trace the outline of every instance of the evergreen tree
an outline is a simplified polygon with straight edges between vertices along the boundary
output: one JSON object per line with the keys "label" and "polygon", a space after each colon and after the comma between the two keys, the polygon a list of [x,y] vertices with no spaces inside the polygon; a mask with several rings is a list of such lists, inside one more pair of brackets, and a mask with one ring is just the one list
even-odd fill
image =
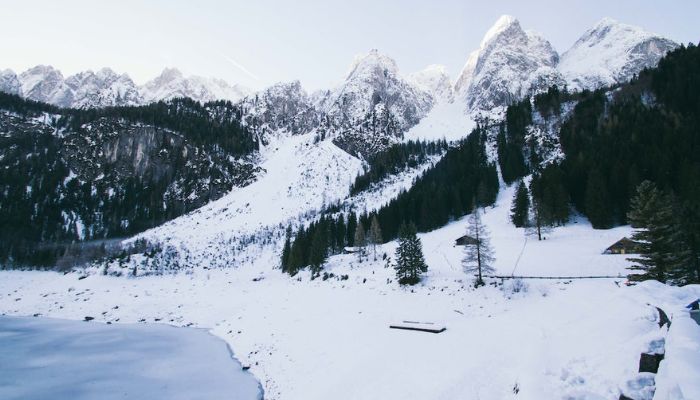
{"label": "evergreen tree", "polygon": [[530,223],[530,233],[536,234],[539,241],[543,240],[543,235],[548,232],[552,225],[552,219],[550,211],[545,202],[543,193],[544,191],[538,175],[533,175],[530,185],[530,191],[532,194],[532,202],[531,206],[532,214],[532,220]]}
{"label": "evergreen tree", "polygon": [[688,201],[681,206],[678,215],[679,224],[684,245],[684,249],[683,254],[686,254],[686,259],[682,261],[682,270],[681,283],[690,284],[700,283],[700,205],[695,205]]}
{"label": "evergreen tree", "polygon": [[370,229],[370,241],[372,245],[373,253],[376,262],[376,246],[382,244],[383,240],[380,225],[378,220],[376,214],[372,217]]}
{"label": "evergreen tree", "polygon": [[522,180],[518,184],[511,208],[511,214],[510,216],[511,220],[516,227],[527,227],[529,220],[529,215],[530,201],[527,187]]}
{"label": "evergreen tree", "polygon": [[341,253],[346,245],[346,229],[347,229],[344,217],[342,213],[341,212],[336,223],[336,236],[335,238],[337,251]]}
{"label": "evergreen tree", "polygon": [[357,217],[354,212],[350,212],[348,216],[347,224],[346,229],[346,237],[345,241],[346,245],[351,247],[355,246],[354,237],[357,227]]}
{"label": "evergreen tree", "polygon": [[403,285],[414,285],[420,282],[421,274],[427,272],[428,267],[425,262],[422,250],[422,245],[416,233],[415,225],[403,223],[399,230],[399,244],[397,248],[395,257],[396,261],[395,269],[398,282]]}
{"label": "evergreen tree", "polygon": [[586,214],[593,227],[597,229],[606,229],[612,227],[613,223],[611,209],[611,203],[607,191],[607,187],[602,175],[597,169],[593,169],[589,175],[586,188],[586,195],[585,199],[586,209]]}
{"label": "evergreen tree", "polygon": [[356,249],[358,254],[358,258],[361,262],[364,254],[366,242],[365,230],[363,225],[360,220],[357,224],[356,229],[354,235],[354,246]]}
{"label": "evergreen tree", "polygon": [[635,263],[630,269],[642,271],[638,278],[647,279],[654,279],[664,283],[671,277],[677,277],[677,271],[683,268],[682,264],[685,258],[681,248],[682,241],[678,227],[674,220],[673,202],[670,196],[663,194],[651,181],[644,181],[637,187],[637,195],[632,199],[628,219],[635,230],[632,239],[639,243],[640,253],[639,257],[629,258]]}
{"label": "evergreen tree", "polygon": [[464,246],[464,256],[462,260],[462,264],[464,269],[467,274],[475,274],[476,279],[475,283],[476,287],[484,285],[483,275],[494,273],[493,263],[495,260],[494,253],[490,243],[489,233],[482,221],[478,207],[469,217],[469,224],[467,230],[467,235],[475,239],[475,244]]}
{"label": "evergreen tree", "polygon": [[286,231],[286,235],[281,256],[281,267],[282,271],[286,273],[289,272],[289,261],[291,250],[291,226],[289,226]]}
{"label": "evergreen tree", "polygon": [[325,230],[322,225],[320,229],[316,229],[313,235],[309,257],[309,263],[313,277],[318,276],[323,265],[326,261],[328,255],[326,230]]}
{"label": "evergreen tree", "polygon": [[296,275],[300,269],[306,265],[306,259],[304,253],[304,248],[306,245],[306,232],[302,226],[297,233],[294,241],[291,245],[290,255],[287,264],[287,272],[292,276]]}

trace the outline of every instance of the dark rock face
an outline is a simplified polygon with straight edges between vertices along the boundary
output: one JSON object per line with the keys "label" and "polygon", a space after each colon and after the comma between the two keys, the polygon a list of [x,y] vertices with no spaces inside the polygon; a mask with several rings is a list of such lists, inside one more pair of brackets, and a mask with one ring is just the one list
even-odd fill
{"label": "dark rock face", "polygon": [[240,160],[234,160],[216,152],[210,153],[205,149],[192,146],[181,135],[168,130],[151,126],[131,123],[105,118],[83,125],[79,131],[69,133],[62,138],[60,155],[71,171],[75,173],[78,179],[86,181],[96,181],[119,182],[125,179],[135,179],[146,184],[167,184],[166,196],[182,204],[187,209],[196,208],[211,200],[216,200],[235,186],[245,186],[253,180],[258,169],[248,162]]}

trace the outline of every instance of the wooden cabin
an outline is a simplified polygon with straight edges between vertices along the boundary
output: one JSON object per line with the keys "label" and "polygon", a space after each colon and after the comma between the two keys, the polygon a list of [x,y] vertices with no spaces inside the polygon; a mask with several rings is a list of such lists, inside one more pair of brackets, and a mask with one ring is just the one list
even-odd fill
{"label": "wooden cabin", "polygon": [[476,245],[478,240],[468,235],[465,235],[455,240],[455,246],[459,246]]}
{"label": "wooden cabin", "polygon": [[639,244],[626,237],[624,237],[606,249],[603,254],[639,254]]}
{"label": "wooden cabin", "polygon": [[361,247],[355,247],[349,246],[343,248],[343,254],[354,254],[359,252],[362,250]]}

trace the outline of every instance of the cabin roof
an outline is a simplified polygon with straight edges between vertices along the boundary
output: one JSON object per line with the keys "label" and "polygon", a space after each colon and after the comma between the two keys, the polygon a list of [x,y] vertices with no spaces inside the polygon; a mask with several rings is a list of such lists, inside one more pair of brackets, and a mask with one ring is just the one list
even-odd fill
{"label": "cabin roof", "polygon": [[608,250],[616,248],[631,248],[635,247],[639,244],[638,243],[626,237],[623,237],[623,238],[619,240],[613,244],[609,247],[608,246]]}
{"label": "cabin roof", "polygon": [[476,244],[478,240],[468,235],[463,235],[455,240],[456,243],[459,244],[463,243],[466,244]]}

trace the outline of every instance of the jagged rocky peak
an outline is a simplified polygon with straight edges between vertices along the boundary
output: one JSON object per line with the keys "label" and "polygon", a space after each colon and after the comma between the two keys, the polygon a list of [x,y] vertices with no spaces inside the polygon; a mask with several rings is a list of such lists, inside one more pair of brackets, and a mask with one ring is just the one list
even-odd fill
{"label": "jagged rocky peak", "polygon": [[184,79],[184,75],[176,68],[164,68],[162,72],[156,77],[144,85],[146,87],[150,87],[152,86],[157,87],[161,87]]}
{"label": "jagged rocky peak", "polygon": [[246,97],[239,103],[243,114],[242,123],[258,135],[263,143],[267,143],[267,135],[273,131],[284,131],[294,134],[301,134],[309,132],[318,125],[318,114],[311,99],[298,80],[284,83],[278,83],[261,91]]}
{"label": "jagged rocky peak", "polygon": [[436,102],[449,102],[453,100],[453,91],[451,79],[449,73],[444,65],[433,64],[420,71],[413,73],[408,76],[409,81],[410,81],[432,96]]}
{"label": "jagged rocky peak", "polygon": [[56,93],[62,89],[64,85],[64,78],[61,72],[51,66],[43,65],[38,65],[20,74],[19,78],[21,85],[21,92],[23,96],[32,100],[44,102],[58,105],[55,100]]}
{"label": "jagged rocky peak", "polygon": [[395,61],[374,48],[367,54],[356,58],[342,83],[332,90],[314,94],[314,101],[320,113],[320,124],[318,132],[320,138],[332,137],[335,144],[351,154],[355,155],[368,156],[385,148],[402,137],[403,133],[416,124],[431,110],[434,101],[431,95],[416,84],[402,77]]}
{"label": "jagged rocky peak", "polygon": [[569,87],[574,90],[593,89],[604,86],[627,81],[646,67],[654,67],[667,52],[676,48],[678,44],[668,39],[646,31],[638,27],[621,23],[611,18],[605,18],[596,25],[584,33],[567,52],[562,55],[559,69],[563,75]]}
{"label": "jagged rocky peak", "polygon": [[360,124],[373,113],[381,112],[388,115],[395,123],[400,133],[415,125],[432,107],[433,99],[427,92],[400,76],[396,62],[391,58],[374,49],[366,55],[356,58],[349,70],[344,81],[336,88],[327,92],[318,101],[319,109],[333,119],[336,125],[351,126]]}
{"label": "jagged rocky peak", "polygon": [[471,53],[462,71],[455,84],[455,92],[466,100],[470,112],[487,111],[503,107],[526,96],[545,89],[554,84],[561,84],[563,81],[556,68],[560,57],[548,41],[535,32],[524,30],[516,18],[506,15],[499,18],[493,26],[487,31],[478,49]]}
{"label": "jagged rocky peak", "polygon": [[188,97],[201,102],[217,100],[223,100],[238,101],[250,93],[249,90],[239,85],[230,85],[221,79],[209,78],[198,76],[184,76],[178,69],[172,68],[165,68],[160,75],[142,86],[141,93],[145,102],[152,102],[180,97]]}
{"label": "jagged rocky peak", "polygon": [[[61,107],[84,108],[141,104],[141,99],[137,87],[128,75],[124,74],[119,75],[107,67],[95,72],[88,70],[64,78],[60,71],[51,66],[40,65],[29,69],[18,76],[20,87],[16,93],[33,100],[44,102]],[[4,89],[0,85],[0,90],[12,92]]]}
{"label": "jagged rocky peak", "polygon": [[10,93],[16,95],[21,95],[21,84],[17,75],[15,72],[9,69],[0,70],[0,92]]}
{"label": "jagged rocky peak", "polygon": [[137,105],[142,102],[141,96],[136,85],[127,74],[118,74],[109,68],[103,68],[95,72],[89,70],[78,73],[69,77],[65,80],[65,93],[61,96],[63,106],[77,108],[84,108],[114,106],[124,106]]}
{"label": "jagged rocky peak", "polygon": [[351,65],[345,78],[346,81],[357,79],[373,79],[379,75],[386,75],[390,74],[394,76],[398,74],[398,68],[395,60],[381,53],[376,49],[372,49],[368,54],[357,56]]}

